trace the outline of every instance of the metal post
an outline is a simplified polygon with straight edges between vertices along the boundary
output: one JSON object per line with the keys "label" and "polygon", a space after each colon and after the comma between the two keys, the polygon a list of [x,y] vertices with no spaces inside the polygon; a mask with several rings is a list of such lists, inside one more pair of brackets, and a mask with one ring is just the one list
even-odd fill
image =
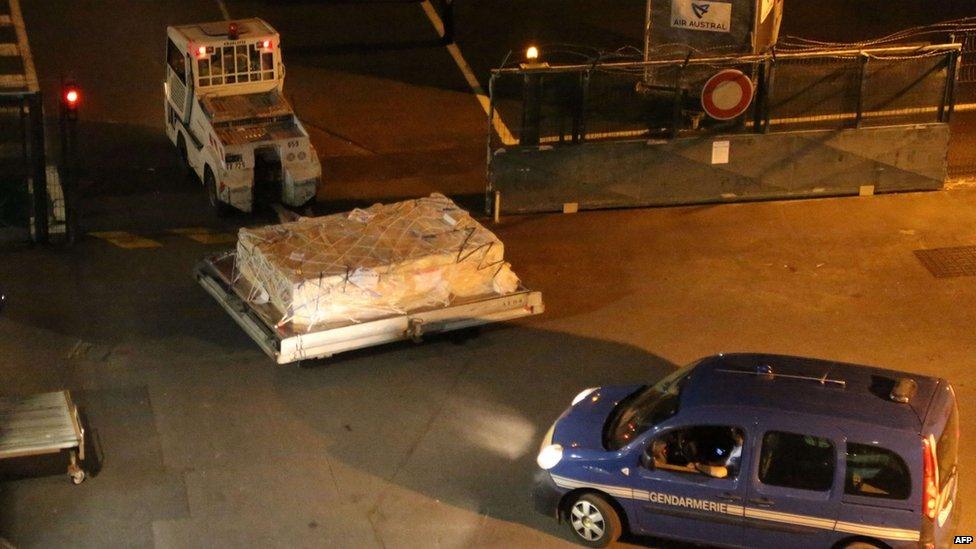
{"label": "metal post", "polygon": [[78,215],[76,207],[77,203],[77,141],[76,137],[77,113],[69,111],[62,96],[60,103],[60,110],[59,123],[61,150],[61,181],[65,208],[66,240],[68,244],[73,244],[79,225]]}
{"label": "metal post", "polygon": [[684,91],[681,85],[682,77],[684,69],[684,65],[676,66],[676,73],[673,90],[672,107],[672,120],[671,137],[678,137],[681,128],[683,100],[684,96]]}
{"label": "metal post", "polygon": [[648,85],[650,84],[650,77],[651,71],[650,67],[647,63],[650,58],[651,36],[652,25],[651,21],[652,9],[652,0],[647,0],[645,15],[644,38],[644,46],[643,59],[645,64],[644,69],[643,82]]}
{"label": "metal post", "polygon": [[766,59],[766,78],[765,93],[763,99],[763,105],[762,109],[763,115],[762,133],[768,133],[770,129],[770,101],[774,88],[776,68],[776,61],[775,50],[773,50],[771,58]]}
{"label": "metal post", "polygon": [[955,87],[957,79],[958,63],[959,51],[953,51],[948,53],[946,64],[946,79],[943,96],[940,101],[938,118],[940,122],[948,123],[954,110],[955,92]]}
{"label": "metal post", "polygon": [[866,76],[866,70],[869,58],[866,54],[862,53],[859,57],[859,81],[857,99],[855,122],[855,128],[862,128],[863,114],[863,110]]}
{"label": "metal post", "polygon": [[524,72],[523,95],[523,106],[522,127],[519,142],[521,146],[538,146],[540,142],[541,90],[542,75],[528,70]]}
{"label": "metal post", "polygon": [[585,140],[585,110],[588,93],[590,71],[582,71],[579,75],[576,103],[574,107],[573,134],[572,142],[577,145]]}

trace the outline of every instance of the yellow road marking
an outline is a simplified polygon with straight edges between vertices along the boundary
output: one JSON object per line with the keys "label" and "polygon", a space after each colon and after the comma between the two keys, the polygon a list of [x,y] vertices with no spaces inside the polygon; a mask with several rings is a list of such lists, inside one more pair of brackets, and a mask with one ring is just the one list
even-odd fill
{"label": "yellow road marking", "polygon": [[18,57],[20,53],[18,46],[14,43],[0,43],[0,56],[9,57]]}
{"label": "yellow road marking", "polygon": [[124,231],[102,231],[87,233],[90,235],[108,242],[118,247],[126,249],[157,248],[163,246],[160,242],[146,238]]}
{"label": "yellow road marking", "polygon": [[0,26],[8,26],[12,24],[12,23],[11,19],[9,15],[2,14],[1,16],[0,14]]}
{"label": "yellow road marking", "polygon": [[186,237],[197,242],[204,244],[224,244],[236,242],[236,235],[224,232],[217,232],[207,228],[194,227],[192,228],[183,228],[171,229],[168,232]]}
{"label": "yellow road marking", "polygon": [[[452,43],[447,45],[446,47],[480,104],[486,115],[491,117],[492,126],[505,145],[513,145],[517,143],[511,132],[498,113],[492,113],[490,100],[470,66],[464,58],[456,44]],[[421,7],[437,33],[442,37],[446,34],[444,24],[436,10],[431,4],[429,0],[422,0]]]}

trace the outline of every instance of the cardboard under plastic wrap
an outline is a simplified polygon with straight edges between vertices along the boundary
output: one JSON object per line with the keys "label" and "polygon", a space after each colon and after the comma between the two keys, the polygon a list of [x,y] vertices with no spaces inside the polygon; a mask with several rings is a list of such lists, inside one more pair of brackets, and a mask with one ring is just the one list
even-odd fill
{"label": "cardboard under plastic wrap", "polygon": [[295,329],[306,329],[337,322],[357,322],[429,307],[448,305],[457,300],[495,294],[507,294],[517,290],[520,282],[504,258],[504,245],[497,237],[449,199],[438,193],[428,197],[385,205],[377,204],[364,209],[253,229],[239,229],[235,270],[254,287],[250,300],[259,303],[270,302],[282,315],[279,326],[290,322]]}

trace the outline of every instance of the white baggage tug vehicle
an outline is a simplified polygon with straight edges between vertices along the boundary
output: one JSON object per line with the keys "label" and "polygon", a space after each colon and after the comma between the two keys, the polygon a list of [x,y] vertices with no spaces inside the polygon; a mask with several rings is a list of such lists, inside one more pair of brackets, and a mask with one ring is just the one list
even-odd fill
{"label": "white baggage tug vehicle", "polygon": [[231,207],[246,212],[252,211],[256,201],[279,201],[289,206],[300,207],[313,201],[321,178],[321,165],[307,133],[282,94],[285,70],[280,57],[280,41],[278,33],[262,19],[253,18],[229,22],[217,22],[168,27],[166,80],[164,86],[167,135],[177,148],[181,159],[204,183],[211,206],[220,214],[228,213]]}

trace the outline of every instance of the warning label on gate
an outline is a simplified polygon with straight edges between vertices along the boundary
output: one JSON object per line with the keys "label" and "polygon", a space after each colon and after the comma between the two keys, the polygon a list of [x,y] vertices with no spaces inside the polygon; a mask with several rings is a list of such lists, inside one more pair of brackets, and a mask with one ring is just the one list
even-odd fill
{"label": "warning label on gate", "polygon": [[693,30],[717,32],[730,32],[730,28],[732,4],[727,2],[687,0],[671,0],[671,27]]}

